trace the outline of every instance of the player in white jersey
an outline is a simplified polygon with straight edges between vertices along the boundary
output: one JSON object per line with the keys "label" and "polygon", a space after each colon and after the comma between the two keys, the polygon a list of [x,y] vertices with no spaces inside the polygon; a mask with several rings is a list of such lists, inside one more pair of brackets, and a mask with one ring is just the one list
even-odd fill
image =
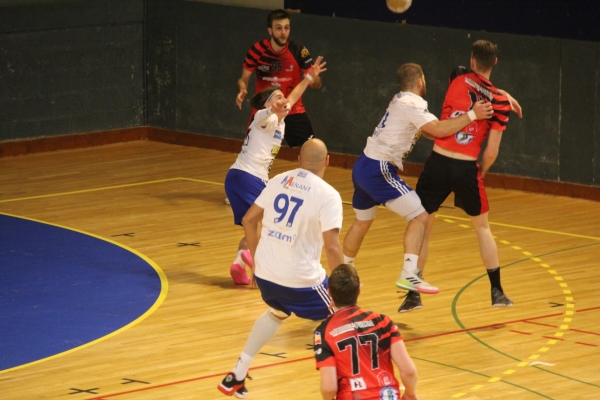
{"label": "player in white jersey", "polygon": [[[256,94],[251,100],[252,106],[259,110],[254,116],[238,157],[228,172],[225,181],[225,190],[234,215],[234,224],[242,225],[242,218],[266,185],[270,168],[280,148],[285,132],[285,124],[284,120],[291,108],[300,98],[310,83],[322,72],[326,71],[322,57],[318,57],[312,68],[286,99],[279,86],[271,86]],[[230,273],[235,284],[246,285],[250,283],[245,267],[252,267],[252,259],[245,238],[242,238],[238,246],[237,256],[230,268]]]}
{"label": "player in white jersey", "polygon": [[[255,257],[254,275],[263,299],[270,307],[255,323],[234,369],[223,380],[217,388],[224,394],[244,398],[248,392],[244,385],[250,363],[286,319],[293,313],[302,318],[317,320],[325,319],[331,312],[330,298],[327,292],[327,275],[320,263],[323,246],[325,250],[328,266],[332,269],[343,262],[343,253],[339,238],[343,216],[342,201],[338,192],[322,179],[329,160],[325,144],[318,139],[310,139],[302,146],[299,158],[300,168],[278,175],[271,180],[244,217],[243,224],[250,250]],[[258,226],[262,220],[262,231],[259,241]]]}
{"label": "player in white jersey", "polygon": [[422,134],[430,139],[452,135],[476,119],[489,119],[493,113],[491,104],[480,101],[475,103],[472,110],[456,118],[440,121],[427,110],[427,103],[423,98],[426,92],[425,76],[420,66],[416,64],[403,64],[398,71],[398,77],[401,90],[391,101],[381,121],[368,141],[363,153],[353,167],[352,176],[355,189],[352,202],[356,218],[344,239],[344,256],[346,264],[353,264],[361,244],[375,217],[379,205],[383,204],[390,210],[405,218],[409,222],[404,237],[404,262],[403,269],[396,283],[398,287],[423,293],[438,293],[439,289],[422,280],[417,267],[418,255],[422,245],[428,216],[415,192],[397,174],[397,169],[402,170],[402,163]]}

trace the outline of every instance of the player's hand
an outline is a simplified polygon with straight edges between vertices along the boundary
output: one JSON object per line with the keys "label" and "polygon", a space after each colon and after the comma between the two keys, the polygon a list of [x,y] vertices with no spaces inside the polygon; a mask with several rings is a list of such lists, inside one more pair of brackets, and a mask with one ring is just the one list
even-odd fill
{"label": "player's hand", "polygon": [[481,101],[476,102],[472,109],[475,112],[477,121],[478,120],[489,119],[492,117],[493,113],[493,108],[491,103],[483,100],[479,100]]}
{"label": "player's hand", "polygon": [[248,92],[246,91],[248,90],[240,90],[236,98],[236,103],[239,109],[241,110],[243,102]]}
{"label": "player's hand", "polygon": [[515,112],[518,116],[520,118],[522,118],[522,109],[520,105],[517,100],[512,97],[509,93],[501,89],[498,89],[508,100],[511,106],[511,111]]}
{"label": "player's hand", "polygon": [[316,78],[320,73],[324,72],[328,69],[326,67],[325,69],[326,62],[322,61],[323,60],[323,56],[318,56],[312,68],[309,73],[309,74],[312,78]]}
{"label": "player's hand", "polygon": [[415,395],[409,395],[405,393],[404,393],[402,397],[401,396],[401,400],[418,400],[417,396]]}

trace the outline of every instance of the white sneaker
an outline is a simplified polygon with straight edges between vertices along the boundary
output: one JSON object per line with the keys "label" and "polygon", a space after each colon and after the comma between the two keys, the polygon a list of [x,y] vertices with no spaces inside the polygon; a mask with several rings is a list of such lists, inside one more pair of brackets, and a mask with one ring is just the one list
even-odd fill
{"label": "white sneaker", "polygon": [[425,281],[420,278],[416,273],[407,273],[403,270],[399,278],[395,283],[397,287],[411,291],[427,294],[436,294],[440,292],[438,288],[431,285]]}

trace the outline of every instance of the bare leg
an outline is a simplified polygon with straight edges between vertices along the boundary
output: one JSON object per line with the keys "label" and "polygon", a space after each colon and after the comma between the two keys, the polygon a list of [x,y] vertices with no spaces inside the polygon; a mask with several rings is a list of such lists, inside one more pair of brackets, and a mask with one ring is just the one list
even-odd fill
{"label": "bare leg", "polygon": [[416,217],[409,221],[404,237],[404,254],[412,254],[419,255],[421,251],[425,233],[428,223],[428,215],[425,211]]}
{"label": "bare leg", "polygon": [[488,213],[485,213],[478,216],[470,217],[473,226],[479,242],[481,256],[486,269],[491,270],[499,267],[499,260],[497,246],[495,241],[492,235],[488,220]]}
{"label": "bare leg", "polygon": [[429,215],[426,229],[424,235],[423,239],[423,243],[419,254],[418,265],[419,271],[423,272],[426,262],[428,258],[428,250],[429,238],[432,231],[433,225],[435,220],[435,216],[436,212]]}
{"label": "bare leg", "polygon": [[355,258],[361,246],[362,242],[374,220],[363,220],[355,219],[352,225],[346,235],[344,239],[343,246],[343,252],[345,256]]}

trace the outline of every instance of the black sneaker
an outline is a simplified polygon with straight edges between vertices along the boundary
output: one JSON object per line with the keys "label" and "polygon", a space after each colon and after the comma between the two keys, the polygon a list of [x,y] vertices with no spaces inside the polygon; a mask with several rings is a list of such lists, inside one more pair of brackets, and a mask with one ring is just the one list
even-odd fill
{"label": "black sneaker", "polygon": [[245,386],[242,386],[241,388],[237,390],[234,394],[235,397],[239,399],[245,399],[248,395],[249,392]]}
{"label": "black sneaker", "polygon": [[399,307],[398,312],[401,313],[423,308],[422,302],[421,301],[421,297],[419,292],[410,291],[403,297],[405,298],[403,302]]}
{"label": "black sneaker", "polygon": [[496,307],[513,306],[514,304],[502,291],[496,288],[492,288],[491,290],[492,306]]}
{"label": "black sneaker", "polygon": [[[245,379],[240,380],[236,380],[233,372],[229,372],[226,376],[218,386],[218,390],[227,396],[231,396],[235,394],[243,388],[245,389]],[[248,391],[246,389],[244,397],[235,396],[239,398],[243,398],[247,395]]]}

